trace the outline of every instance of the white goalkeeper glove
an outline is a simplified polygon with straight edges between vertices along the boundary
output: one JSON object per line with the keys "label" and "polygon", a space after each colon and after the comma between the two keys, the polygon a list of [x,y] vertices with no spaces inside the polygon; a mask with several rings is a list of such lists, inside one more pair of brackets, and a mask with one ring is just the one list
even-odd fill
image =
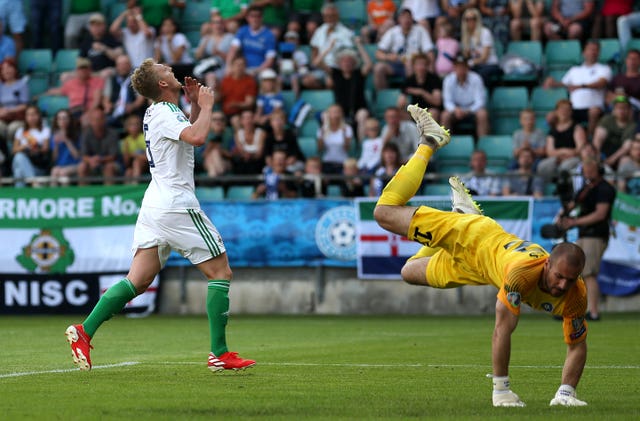
{"label": "white goalkeeper glove", "polygon": [[522,407],[526,406],[515,393],[510,390],[510,383],[508,375],[503,377],[493,377],[493,392],[492,399],[494,407]]}
{"label": "white goalkeeper glove", "polygon": [[550,406],[554,406],[558,405],[563,406],[586,406],[587,402],[577,399],[575,390],[572,386],[564,384],[560,386],[554,397],[550,402]]}

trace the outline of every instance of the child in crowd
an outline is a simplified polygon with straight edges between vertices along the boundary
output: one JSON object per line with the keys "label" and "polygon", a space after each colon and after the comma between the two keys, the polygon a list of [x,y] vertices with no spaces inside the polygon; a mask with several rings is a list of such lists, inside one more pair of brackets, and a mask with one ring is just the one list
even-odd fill
{"label": "child in crowd", "polygon": [[259,73],[260,85],[260,92],[256,100],[255,124],[264,127],[268,126],[270,114],[276,109],[284,109],[284,99],[280,91],[279,85],[276,72],[271,69],[264,69]]}
{"label": "child in crowd", "polygon": [[138,184],[140,176],[148,171],[149,166],[146,154],[146,145],[144,135],[142,131],[142,119],[137,115],[131,115],[125,119],[124,128],[127,135],[122,139],[121,150],[125,170],[124,173],[125,177],[129,179],[131,184]]}
{"label": "child in crowd", "polygon": [[300,182],[299,187],[300,197],[307,198],[316,198],[325,197],[327,193],[327,186],[322,177],[322,160],[318,157],[308,157],[305,163],[304,173]]}
{"label": "child in crowd", "polygon": [[441,78],[454,71],[454,60],[460,50],[460,44],[458,40],[454,38],[452,34],[453,30],[452,23],[445,21],[437,25],[436,32],[436,42],[435,46],[438,53],[435,62],[435,73]]}
{"label": "child in crowd", "polygon": [[300,78],[309,72],[309,57],[299,47],[299,34],[294,31],[287,31],[284,36],[284,42],[280,43],[279,48],[279,57],[278,62],[279,72],[282,82],[283,88],[290,88],[294,93],[297,98],[300,91]]}
{"label": "child in crowd", "polygon": [[360,197],[365,196],[364,191],[364,184],[362,178],[358,177],[359,173],[357,162],[354,158],[349,158],[343,162],[343,176],[345,177],[340,186],[342,196],[351,198],[354,197]]}
{"label": "child in crowd", "polygon": [[380,122],[375,118],[369,117],[365,122],[364,128],[365,136],[362,143],[361,154],[357,162],[357,166],[360,172],[364,174],[373,174],[380,163],[381,156],[381,152],[383,145],[383,140],[380,134]]}
{"label": "child in crowd", "polygon": [[546,156],[545,148],[546,144],[546,137],[542,130],[536,127],[535,112],[531,109],[525,109],[520,112],[519,120],[521,128],[515,131],[512,136],[513,144],[513,158],[508,169],[514,169],[518,167],[518,156],[521,150],[525,148],[529,148],[533,150],[534,154],[534,163],[533,170],[535,172],[538,161]]}
{"label": "child in crowd", "polygon": [[402,164],[399,148],[395,143],[389,142],[383,146],[381,154],[381,163],[375,173],[375,177],[371,178],[369,196],[376,197],[380,196],[384,188],[395,174]]}

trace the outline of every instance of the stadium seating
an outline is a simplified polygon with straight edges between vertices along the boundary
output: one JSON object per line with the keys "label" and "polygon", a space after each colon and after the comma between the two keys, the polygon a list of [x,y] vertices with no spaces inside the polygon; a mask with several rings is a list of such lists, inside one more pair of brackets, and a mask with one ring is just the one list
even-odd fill
{"label": "stadium seating", "polygon": [[600,52],[598,60],[601,63],[607,64],[612,63],[614,64],[612,70],[615,72],[620,64],[621,58],[621,52],[619,40],[616,38],[604,38],[599,40],[600,48]]}
{"label": "stadium seating", "polygon": [[[53,57],[51,49],[23,49],[18,57],[18,70],[22,75],[29,74],[49,75],[53,66]],[[75,67],[75,61],[74,63],[74,69]]]}
{"label": "stadium seating", "polygon": [[313,111],[323,111],[325,110],[334,103],[334,98],[332,90],[305,90],[300,93],[300,98],[312,106]]}
{"label": "stadium seating", "polygon": [[224,199],[224,191],[223,187],[219,186],[215,186],[213,187],[196,187],[195,192],[198,199],[202,201],[207,201],[220,200]]}
{"label": "stadium seating", "polygon": [[531,106],[536,116],[536,126],[539,128],[544,130],[547,126],[546,119],[546,114],[555,109],[555,106],[558,100],[563,99],[568,99],[568,93],[566,89],[562,87],[560,88],[552,88],[548,89],[538,86],[533,89],[531,95]]}
{"label": "stadium seating", "polygon": [[468,135],[452,135],[450,143],[445,147],[437,151],[435,155],[439,169],[445,172],[451,172],[446,168],[449,166],[463,166],[468,167],[469,160],[474,148],[474,140],[472,136]]}
{"label": "stadium seating", "polygon": [[188,40],[191,46],[192,50],[196,51],[195,50],[198,46],[201,38],[200,31],[198,30],[192,30],[184,32],[184,34]]}
{"label": "stadium seating", "polygon": [[566,70],[571,67],[582,62],[581,48],[578,40],[549,40],[546,45],[544,50],[545,58],[545,68],[548,70]]}
{"label": "stadium seating", "polygon": [[59,86],[60,82],[60,75],[65,72],[75,71],[76,65],[76,61],[79,55],[79,49],[62,49],[57,51],[54,58],[54,63],[51,75],[51,86]]}
{"label": "stadium seating", "polygon": [[627,44],[624,50],[625,51],[625,55],[630,49],[635,49],[640,50],[640,38],[632,38]]}
{"label": "stadium seating", "polygon": [[247,200],[252,198],[252,195],[256,187],[251,186],[233,185],[228,188],[226,195],[226,199],[237,200]]}
{"label": "stadium seating", "polygon": [[317,134],[317,130],[319,126],[318,121],[314,118],[307,118],[302,125],[299,132],[300,136],[305,137],[311,137],[316,139]]}
{"label": "stadium seating", "polygon": [[180,14],[178,21],[180,28],[183,33],[191,31],[198,31],[203,23],[208,21],[210,17],[210,10],[211,4],[207,1],[200,2],[196,1],[187,1],[184,8]]}
{"label": "stadium seating", "polygon": [[489,109],[491,132],[497,134],[504,134],[511,135],[515,129],[519,126],[518,118],[521,110],[528,107],[529,99],[527,89],[521,86],[515,86],[511,87],[496,87],[489,98]]}
{"label": "stadium seating", "polygon": [[368,20],[366,9],[367,5],[365,0],[335,0],[334,3],[338,10],[341,22],[352,30],[356,31],[360,29]]}
{"label": "stadium seating", "polygon": [[66,96],[52,95],[43,95],[38,98],[37,104],[39,108],[45,117],[53,117],[58,110],[69,108],[69,101]]}
{"label": "stadium seating", "polygon": [[298,139],[298,144],[302,152],[305,156],[305,158],[315,157],[319,156],[318,152],[317,141],[315,137],[311,137],[299,136]]}
{"label": "stadium seating", "polygon": [[[537,41],[511,41],[508,45],[505,53],[522,57],[532,62],[536,67],[538,69],[542,68],[543,63],[542,56],[543,58],[541,42]],[[536,81],[538,77],[538,74],[504,74],[501,79],[506,82],[520,82],[524,83],[529,82]]]}
{"label": "stadium seating", "polygon": [[513,156],[513,150],[512,135],[486,135],[480,137],[478,140],[477,148],[484,151],[487,156],[488,166],[506,169]]}
{"label": "stadium seating", "polygon": [[341,187],[339,185],[331,184],[327,186],[327,197],[341,197],[342,195]]}
{"label": "stadium seating", "polygon": [[451,194],[451,190],[449,184],[426,184],[422,190],[422,195],[436,196],[443,195],[448,196]]}
{"label": "stadium seating", "polygon": [[29,77],[28,81],[29,93],[30,97],[36,97],[42,94],[47,91],[50,85],[49,80],[49,75],[43,75],[39,76],[36,75]]}
{"label": "stadium seating", "polygon": [[281,92],[284,102],[284,108],[287,113],[291,111],[293,105],[296,101],[296,94],[294,91],[288,90],[283,90]]}
{"label": "stadium seating", "polygon": [[127,7],[127,1],[109,1],[107,6],[103,4],[102,10],[106,12],[105,14],[108,22],[113,22]]}
{"label": "stadium seating", "polygon": [[372,102],[372,107],[369,108],[373,111],[374,116],[379,119],[383,119],[385,110],[389,107],[395,107],[398,99],[398,97],[401,93],[400,89],[391,88],[389,89],[382,89],[374,92],[375,99]]}

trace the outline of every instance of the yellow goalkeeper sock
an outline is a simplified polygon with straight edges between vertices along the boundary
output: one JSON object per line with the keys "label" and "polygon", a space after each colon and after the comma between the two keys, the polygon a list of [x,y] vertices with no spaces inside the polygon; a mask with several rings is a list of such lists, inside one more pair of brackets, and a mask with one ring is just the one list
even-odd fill
{"label": "yellow goalkeeper sock", "polygon": [[401,166],[397,172],[384,189],[376,205],[405,205],[417,192],[421,184],[428,164],[433,152],[432,148],[421,143],[414,154],[405,165]]}

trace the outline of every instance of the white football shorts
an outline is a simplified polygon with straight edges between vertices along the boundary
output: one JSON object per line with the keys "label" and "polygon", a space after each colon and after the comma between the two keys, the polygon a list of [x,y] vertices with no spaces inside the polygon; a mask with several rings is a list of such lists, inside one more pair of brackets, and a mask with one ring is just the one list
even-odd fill
{"label": "white football shorts", "polygon": [[223,241],[215,226],[201,209],[186,209],[182,211],[172,211],[154,208],[141,207],[135,228],[132,248],[133,254],[138,249],[143,249],[158,246],[158,254],[162,268],[168,259],[172,249],[188,259],[192,264],[196,265],[226,252]]}

